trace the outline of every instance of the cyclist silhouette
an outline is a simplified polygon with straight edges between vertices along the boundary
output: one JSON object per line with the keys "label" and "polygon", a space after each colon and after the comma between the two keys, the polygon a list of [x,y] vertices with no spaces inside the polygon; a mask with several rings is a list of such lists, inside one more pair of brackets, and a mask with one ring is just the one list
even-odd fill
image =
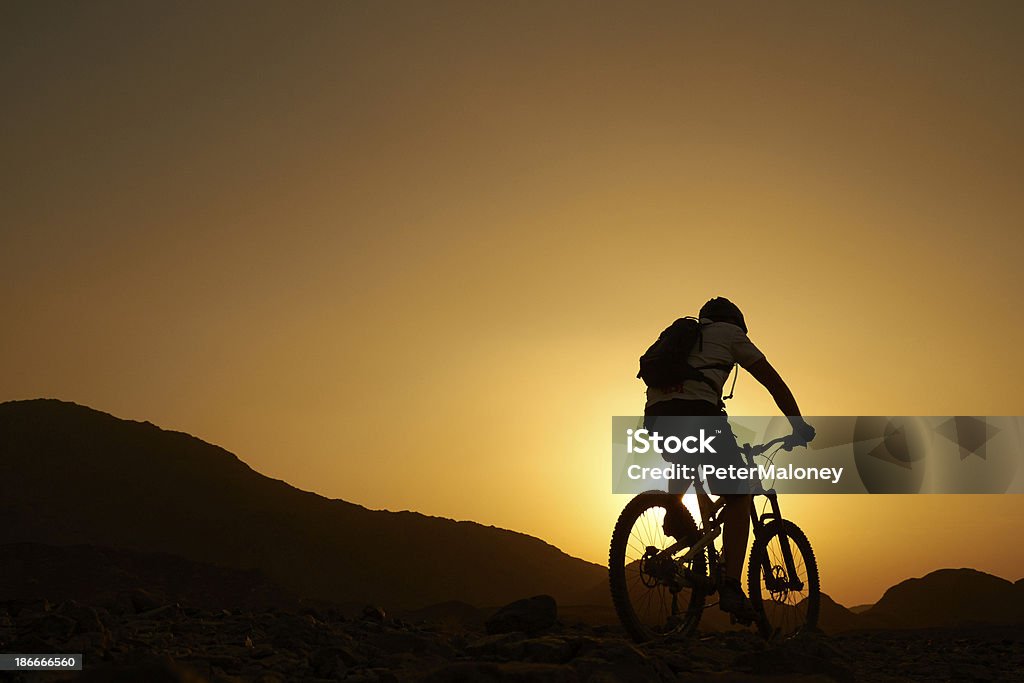
{"label": "cyclist silhouette", "polygon": [[[704,304],[699,313],[701,328],[701,343],[694,346],[686,360],[691,367],[701,369],[705,381],[691,380],[674,387],[648,387],[644,417],[669,416],[712,416],[726,418],[722,395],[724,386],[734,365],[742,366],[767,389],[784,415],[789,416],[794,431],[787,441],[787,447],[804,445],[814,438],[814,429],[803,420],[794,396],[784,381],[762,353],[749,339],[743,314],[735,304],[723,297],[715,297]],[[747,620],[753,617],[753,610],[741,586],[740,580],[749,536],[751,495],[725,494],[723,549],[723,580],[720,589],[720,609]],[[686,526],[673,514],[678,508],[670,505],[663,524],[665,534],[682,540]],[[728,435],[727,448],[719,450],[723,458],[738,457],[739,448],[730,429],[723,429],[723,435]],[[673,494],[681,494],[682,490],[669,489]]]}

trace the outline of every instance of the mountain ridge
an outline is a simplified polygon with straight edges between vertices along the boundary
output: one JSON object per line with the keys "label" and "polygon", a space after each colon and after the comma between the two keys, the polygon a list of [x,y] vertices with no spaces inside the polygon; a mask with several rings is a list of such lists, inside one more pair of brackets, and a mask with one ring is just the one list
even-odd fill
{"label": "mountain ridge", "polygon": [[876,603],[857,615],[861,627],[882,628],[936,628],[977,624],[1024,624],[1024,583],[1009,580],[971,568],[941,568],[919,577],[908,578],[890,587]]}
{"label": "mountain ridge", "polygon": [[[606,572],[604,567],[572,557],[542,539],[506,529],[408,511],[373,510],[349,501],[328,498],[258,473],[234,453],[184,432],[163,429],[151,423],[122,419],[83,405],[52,399],[0,403],[0,523],[0,543],[28,541],[66,545],[82,543],[176,554],[191,560],[244,569],[262,569],[272,580],[307,597],[346,601],[362,598],[412,609],[455,599],[480,604],[497,604],[533,593],[548,592],[568,603]],[[304,577],[295,565],[309,564]]]}

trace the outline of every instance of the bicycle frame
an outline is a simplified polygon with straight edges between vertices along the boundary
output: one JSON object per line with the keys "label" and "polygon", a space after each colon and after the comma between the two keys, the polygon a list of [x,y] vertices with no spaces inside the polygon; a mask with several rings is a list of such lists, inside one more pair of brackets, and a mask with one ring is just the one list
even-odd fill
{"label": "bicycle frame", "polygon": [[[713,502],[700,481],[696,479],[693,483],[701,516],[701,537],[689,546],[683,541],[677,541],[658,553],[658,557],[670,557],[687,546],[688,551],[677,560],[681,563],[688,561],[707,548],[712,586],[717,586],[720,581],[720,569],[719,554],[713,542],[721,534],[723,523],[721,512],[726,504],[726,499],[723,495]],[[762,534],[769,521],[777,520],[781,523],[783,519],[776,490],[766,489],[758,482],[751,496],[749,514],[755,538]],[[761,570],[767,588],[774,592],[787,588],[791,590],[803,590],[804,583],[798,579],[791,547],[783,524],[779,534],[779,540],[788,578],[788,585],[779,585],[779,578],[774,575],[767,556],[763,557]],[[753,457],[763,453],[776,444],[783,443],[784,439],[776,439],[757,447],[745,444],[740,451],[748,462],[753,465]],[[755,499],[759,495],[765,495],[772,509],[758,516]]]}

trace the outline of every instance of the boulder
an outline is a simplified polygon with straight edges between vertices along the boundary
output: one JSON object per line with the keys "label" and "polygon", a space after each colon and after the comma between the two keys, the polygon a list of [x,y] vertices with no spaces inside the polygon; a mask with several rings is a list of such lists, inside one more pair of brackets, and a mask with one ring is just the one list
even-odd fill
{"label": "boulder", "polygon": [[485,621],[485,629],[488,634],[519,632],[534,634],[550,628],[555,625],[557,618],[557,603],[551,595],[540,595],[516,601],[501,608]]}

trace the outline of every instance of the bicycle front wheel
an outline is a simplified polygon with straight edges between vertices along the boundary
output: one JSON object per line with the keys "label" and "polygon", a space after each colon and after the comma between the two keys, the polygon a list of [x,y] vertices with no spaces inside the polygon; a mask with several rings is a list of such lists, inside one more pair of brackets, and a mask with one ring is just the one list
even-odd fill
{"label": "bicycle front wheel", "polygon": [[688,635],[696,629],[704,606],[704,585],[707,580],[705,555],[703,551],[684,563],[678,559],[686,553],[686,548],[679,549],[672,557],[662,557],[658,553],[675,543],[675,539],[664,534],[663,525],[666,511],[672,508],[679,513],[692,540],[698,537],[696,524],[678,495],[651,492],[637,495],[626,505],[616,524],[610,545],[609,562],[609,580],[612,599],[621,623],[633,639],[639,642],[670,635]]}
{"label": "bicycle front wheel", "polygon": [[758,624],[759,630],[765,638],[774,636],[786,638],[817,627],[820,604],[820,582],[816,560],[809,541],[804,533],[793,523],[787,520],[773,520],[767,524],[755,540],[748,565],[748,593],[752,607],[763,615]]}

